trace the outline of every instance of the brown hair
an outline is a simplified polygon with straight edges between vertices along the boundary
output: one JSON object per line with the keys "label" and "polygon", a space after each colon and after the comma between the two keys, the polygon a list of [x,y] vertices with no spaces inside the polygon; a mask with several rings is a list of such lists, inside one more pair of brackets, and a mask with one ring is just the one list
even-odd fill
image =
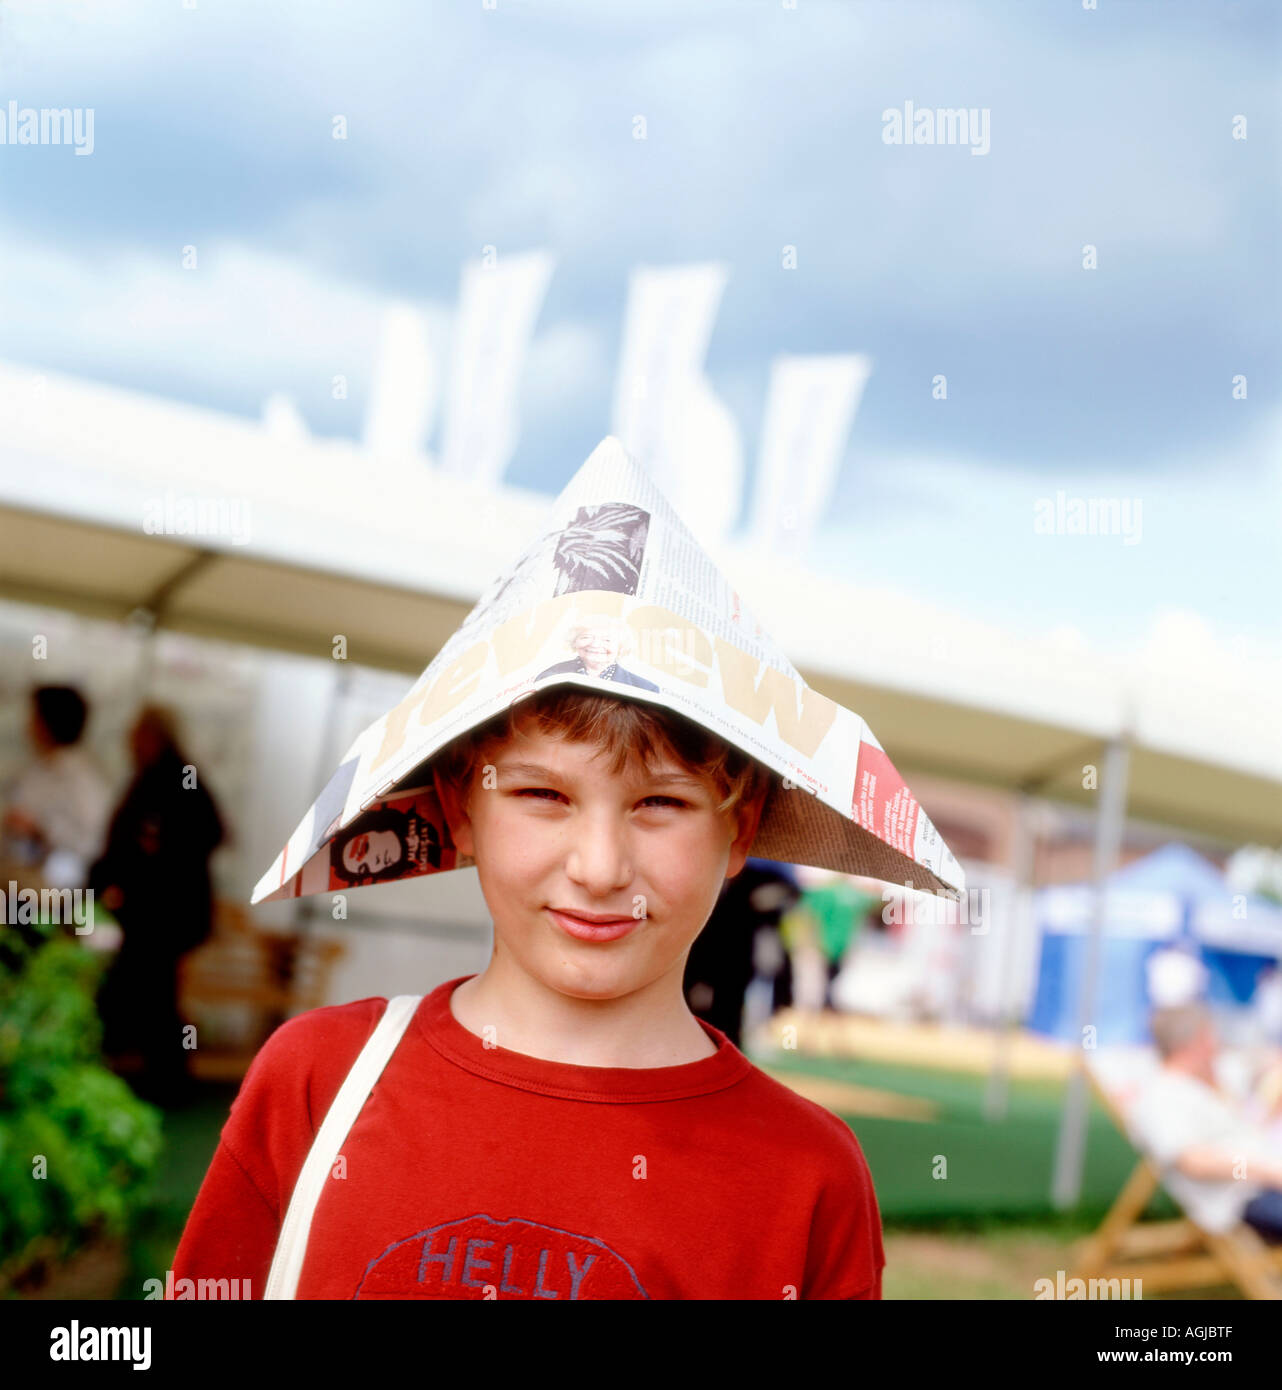
{"label": "brown hair", "polygon": [[530,719],[541,731],[574,742],[596,744],[609,759],[609,772],[618,777],[633,759],[650,768],[665,753],[688,771],[711,778],[722,798],[715,810],[722,814],[751,801],[764,790],[768,798],[775,782],[770,770],[685,717],[671,711],[611,695],[585,692],[575,687],[560,686],[528,695],[480,726],[448,744],[436,756],[432,764],[443,782],[456,788],[465,802],[485,750],[513,735],[523,722]]}
{"label": "brown hair", "polygon": [[135,716],[133,728],[151,734],[159,746],[183,757],[178,728],[178,716],[172,706],[153,702],[143,704]]}
{"label": "brown hair", "polygon": [[1159,1053],[1164,1059],[1192,1044],[1199,1034],[1204,1025],[1212,1021],[1212,1017],[1208,1009],[1199,1002],[1184,1005],[1163,1007],[1153,1011],[1150,1020],[1150,1030]]}

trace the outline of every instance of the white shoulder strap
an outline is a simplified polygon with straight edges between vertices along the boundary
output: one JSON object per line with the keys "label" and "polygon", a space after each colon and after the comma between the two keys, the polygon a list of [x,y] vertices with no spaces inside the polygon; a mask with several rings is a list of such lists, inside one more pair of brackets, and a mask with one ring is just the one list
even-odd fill
{"label": "white shoulder strap", "polygon": [[400,1040],[423,996],[402,995],[391,999],[381,1019],[350,1070],[323,1121],[295,1185],[276,1248],[264,1297],[268,1301],[294,1299],[304,1259],[314,1210],[340,1148],[370,1092]]}

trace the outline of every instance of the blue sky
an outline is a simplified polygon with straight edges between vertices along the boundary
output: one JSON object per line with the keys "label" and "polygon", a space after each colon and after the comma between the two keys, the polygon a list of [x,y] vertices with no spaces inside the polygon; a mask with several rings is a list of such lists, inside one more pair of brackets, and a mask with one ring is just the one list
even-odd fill
{"label": "blue sky", "polygon": [[[1030,632],[1070,625],[1100,648],[1126,648],[1171,609],[1198,616],[1220,640],[1278,653],[1282,470],[1279,6],[1194,0],[985,0],[981,3],[740,0],[417,3],[97,0],[53,5],[0,3],[0,105],[93,107],[95,150],[0,147],[0,356],[246,415],[283,390],[316,434],[358,435],[383,302],[398,297],[451,312],[462,261],[488,243],[510,253],[544,247],[558,258],[523,385],[522,438],[508,480],[553,494],[607,430],[629,267],[719,259],[730,274],[706,367],[736,417],[753,466],[771,355],[860,351],[875,359],[826,523],[810,557],[816,567]],[[989,108],[991,150],[885,145],[881,112],[921,106]],[[1033,505],[1057,493],[1141,500],[1144,537],[1036,535]],[[353,383],[346,403],[329,397],[335,372]],[[179,269],[185,244],[199,247],[200,270]],[[329,138],[334,114],[348,117],[349,140]],[[782,246],[797,246],[797,270],[780,269]],[[1085,244],[1098,246],[1099,269],[1081,269]],[[931,398],[935,374],[948,376],[948,401]],[[634,114],[647,116],[648,139],[631,138]],[[1247,376],[1247,400],[1230,397],[1235,374]],[[1247,139],[1231,138],[1235,116],[1247,116]]]}

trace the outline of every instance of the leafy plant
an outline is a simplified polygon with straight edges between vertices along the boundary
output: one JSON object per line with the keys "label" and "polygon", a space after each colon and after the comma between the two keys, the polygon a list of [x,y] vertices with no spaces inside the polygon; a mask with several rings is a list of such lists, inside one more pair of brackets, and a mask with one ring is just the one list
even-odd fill
{"label": "leafy plant", "polygon": [[38,1279],[41,1268],[102,1237],[124,1237],[146,1203],[162,1150],[161,1116],[101,1063],[101,1031],[94,994],[105,960],[50,923],[0,924],[0,1291],[13,1292]]}

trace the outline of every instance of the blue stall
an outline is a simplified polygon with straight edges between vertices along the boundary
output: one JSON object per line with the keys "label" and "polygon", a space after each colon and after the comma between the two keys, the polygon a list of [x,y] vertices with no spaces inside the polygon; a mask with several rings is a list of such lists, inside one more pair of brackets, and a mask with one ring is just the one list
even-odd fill
{"label": "blue stall", "polygon": [[[1116,871],[1106,882],[1105,919],[1093,1022],[1098,1046],[1150,1042],[1147,963],[1155,951],[1176,945],[1197,953],[1208,971],[1207,1002],[1223,1014],[1248,1007],[1259,972],[1282,956],[1282,911],[1266,899],[1233,894],[1215,865],[1184,844],[1172,843]],[[1048,887],[1033,895],[1041,945],[1036,992],[1027,1025],[1033,1031],[1065,1041],[1078,1043],[1078,1001],[1089,943],[1094,897],[1092,883]]]}

